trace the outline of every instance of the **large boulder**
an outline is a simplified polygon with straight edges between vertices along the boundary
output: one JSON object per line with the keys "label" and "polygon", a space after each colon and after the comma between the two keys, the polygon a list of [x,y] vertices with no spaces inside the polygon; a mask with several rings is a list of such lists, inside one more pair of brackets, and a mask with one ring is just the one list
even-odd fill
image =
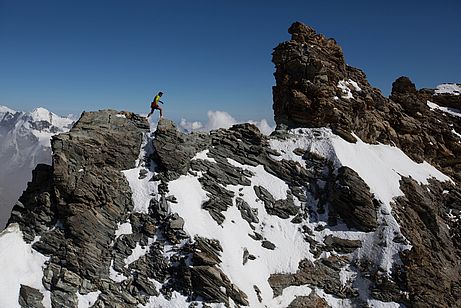
{"label": "large boulder", "polygon": [[330,202],[333,208],[349,227],[353,227],[362,231],[374,231],[378,225],[377,218],[377,208],[379,205],[373,202],[373,197],[368,186],[355,171],[347,167],[340,167],[337,175],[330,187]]}
{"label": "large boulder", "polygon": [[186,134],[178,131],[175,124],[171,120],[161,119],[158,124],[153,143],[156,151],[156,155],[162,170],[167,171],[171,174],[173,178],[186,173],[190,166],[190,160],[197,153],[206,148],[206,146],[210,143],[210,139],[207,134],[197,133]]}

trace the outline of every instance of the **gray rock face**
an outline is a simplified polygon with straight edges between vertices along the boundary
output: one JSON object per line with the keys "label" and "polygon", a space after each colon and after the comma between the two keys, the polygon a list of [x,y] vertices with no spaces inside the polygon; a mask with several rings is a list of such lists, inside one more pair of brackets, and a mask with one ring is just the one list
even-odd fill
{"label": "gray rock face", "polygon": [[269,214],[278,216],[281,218],[288,218],[293,215],[297,215],[298,209],[293,202],[293,197],[290,191],[288,194],[287,199],[283,200],[275,200],[271,194],[263,187],[259,186],[255,186],[254,189],[257,196],[264,202],[266,210]]}
{"label": "gray rock face", "polygon": [[340,253],[351,253],[354,251],[358,248],[362,247],[362,245],[361,241],[357,240],[353,240],[343,239],[329,235],[325,237],[324,243],[327,247],[327,250],[332,250],[336,251]]}
{"label": "gray rock face", "polygon": [[315,294],[315,292],[313,292],[308,296],[302,296],[296,297],[294,301],[287,307],[290,308],[328,308],[330,307],[325,299],[322,298]]}
{"label": "gray rock face", "polygon": [[27,286],[22,284],[19,293],[19,303],[21,307],[26,308],[44,308],[42,301],[44,297],[42,293],[38,290]]}
{"label": "gray rock face", "polygon": [[205,134],[195,133],[188,135],[181,133],[177,130],[175,125],[172,121],[165,119],[161,119],[158,124],[155,136],[154,144],[160,165],[171,173],[173,177],[178,176],[182,174],[186,174],[189,168],[190,160],[196,153],[201,151],[209,143],[209,139]]}
{"label": "gray rock face", "polygon": [[282,290],[286,287],[292,285],[302,285],[309,284],[323,288],[326,292],[334,294],[339,297],[348,298],[355,298],[357,295],[351,286],[341,286],[339,275],[340,265],[347,261],[337,257],[330,257],[330,258],[319,261],[314,264],[306,260],[301,262],[300,262],[298,271],[294,274],[274,274],[270,276],[269,281],[275,296],[280,295]]}
{"label": "gray rock face", "polygon": [[412,246],[411,250],[402,255],[405,272],[404,280],[410,295],[409,300],[414,307],[427,307],[429,302],[434,307],[456,307],[461,306],[461,297],[458,291],[461,290],[461,263],[460,226],[459,219],[452,212],[460,209],[459,197],[461,193],[459,186],[455,186],[449,183],[441,184],[435,181],[431,182],[430,186],[420,186],[412,179],[404,178],[401,183],[401,188],[406,195],[397,199],[395,210],[404,235],[411,241]]}
{"label": "gray rock face", "polygon": [[53,154],[53,166],[40,165],[34,170],[33,179],[13,210],[9,223],[18,222],[26,240],[30,242],[37,236],[41,236],[41,240],[35,243],[33,247],[40,252],[51,257],[50,262],[45,270],[44,285],[52,292],[51,299],[55,307],[77,307],[76,292],[81,289],[84,279],[95,285],[101,283],[101,279],[108,277],[111,260],[111,245],[117,225],[133,207],[130,187],[120,170],[132,168],[138,156],[143,134],[149,127],[145,119],[127,112],[122,118],[116,111],[106,110],[97,112],[85,112],[69,133],[62,134],[54,137],[52,142]]}
{"label": "gray rock face", "polygon": [[377,207],[373,202],[373,197],[368,186],[359,176],[355,171],[347,167],[342,167],[338,169],[338,174],[334,182],[331,186],[330,201],[333,208],[346,223],[349,226],[362,231],[374,231],[378,225],[377,220]]}

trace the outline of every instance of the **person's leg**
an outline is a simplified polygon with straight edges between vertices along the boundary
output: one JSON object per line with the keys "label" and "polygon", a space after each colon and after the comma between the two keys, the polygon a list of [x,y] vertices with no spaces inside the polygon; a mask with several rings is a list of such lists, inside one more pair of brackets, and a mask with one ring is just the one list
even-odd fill
{"label": "person's leg", "polygon": [[163,115],[162,109],[159,105],[158,108],[160,112],[160,119],[161,117],[162,119]]}
{"label": "person's leg", "polygon": [[147,116],[148,117],[150,117],[154,111],[156,109],[152,108],[151,109],[151,110]]}

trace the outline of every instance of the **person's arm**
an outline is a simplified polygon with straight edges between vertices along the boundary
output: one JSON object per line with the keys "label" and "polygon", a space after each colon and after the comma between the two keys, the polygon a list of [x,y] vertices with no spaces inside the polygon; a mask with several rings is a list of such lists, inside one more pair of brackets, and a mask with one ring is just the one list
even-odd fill
{"label": "person's arm", "polygon": [[160,103],[164,104],[165,103],[159,100]]}

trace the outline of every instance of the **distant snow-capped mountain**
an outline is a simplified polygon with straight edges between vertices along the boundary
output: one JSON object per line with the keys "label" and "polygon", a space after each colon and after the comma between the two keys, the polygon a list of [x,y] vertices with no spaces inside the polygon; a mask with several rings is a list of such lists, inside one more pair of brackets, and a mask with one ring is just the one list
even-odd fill
{"label": "distant snow-capped mountain", "polygon": [[37,164],[42,163],[51,164],[51,157],[50,138],[55,134],[69,130],[74,120],[68,118],[59,116],[43,108],[37,108],[31,112],[26,112],[16,111],[4,106],[0,106],[0,162],[1,166],[0,171],[0,227],[4,226],[10,214],[11,209],[31,178],[31,172]]}

